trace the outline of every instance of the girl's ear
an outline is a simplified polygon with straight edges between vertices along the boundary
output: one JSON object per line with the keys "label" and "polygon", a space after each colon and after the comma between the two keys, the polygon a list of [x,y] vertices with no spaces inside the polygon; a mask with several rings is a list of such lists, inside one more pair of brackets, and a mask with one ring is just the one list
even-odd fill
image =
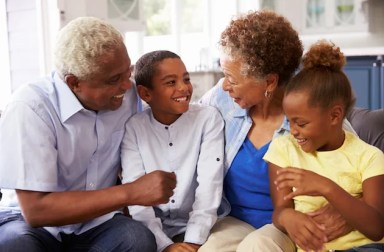
{"label": "girl's ear", "polygon": [[341,104],[337,104],[333,106],[330,111],[331,124],[335,125],[343,122],[345,114],[344,112],[344,108]]}
{"label": "girl's ear", "polygon": [[139,95],[141,99],[145,101],[147,103],[149,103],[151,100],[151,94],[150,90],[146,87],[142,85],[137,85],[137,90]]}

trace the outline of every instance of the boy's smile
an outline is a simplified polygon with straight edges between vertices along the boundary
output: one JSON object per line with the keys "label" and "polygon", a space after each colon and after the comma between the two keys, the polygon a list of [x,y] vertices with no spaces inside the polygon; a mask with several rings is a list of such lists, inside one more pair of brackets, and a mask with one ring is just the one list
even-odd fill
{"label": "boy's smile", "polygon": [[156,64],[156,71],[152,80],[152,88],[147,88],[147,96],[143,98],[151,107],[154,117],[161,123],[169,125],[176,121],[179,117],[189,109],[189,105],[192,95],[193,89],[189,75],[182,60],[178,58],[167,58]]}

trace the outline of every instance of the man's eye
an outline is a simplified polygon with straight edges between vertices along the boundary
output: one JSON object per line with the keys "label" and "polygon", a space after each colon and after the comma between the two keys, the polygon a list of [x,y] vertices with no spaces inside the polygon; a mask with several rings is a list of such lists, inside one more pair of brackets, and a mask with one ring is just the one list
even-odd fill
{"label": "man's eye", "polygon": [[188,78],[184,78],[184,82],[186,83],[190,83],[191,81],[189,77]]}
{"label": "man's eye", "polygon": [[120,75],[118,75],[110,79],[109,80],[108,82],[112,84],[113,84],[119,81],[120,79]]}

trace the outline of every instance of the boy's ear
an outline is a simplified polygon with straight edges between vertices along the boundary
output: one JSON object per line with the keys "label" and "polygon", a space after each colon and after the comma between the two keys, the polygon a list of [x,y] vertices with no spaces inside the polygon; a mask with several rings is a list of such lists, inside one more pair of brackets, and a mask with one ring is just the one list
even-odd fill
{"label": "boy's ear", "polygon": [[338,124],[344,120],[345,113],[344,112],[344,108],[341,104],[337,104],[333,106],[330,111],[331,123],[332,125]]}
{"label": "boy's ear", "polygon": [[64,76],[64,80],[65,82],[73,92],[77,92],[78,91],[80,87],[78,78],[74,75],[72,74],[68,74]]}
{"label": "boy's ear", "polygon": [[137,90],[139,95],[141,99],[145,101],[146,103],[150,102],[151,98],[151,94],[149,89],[146,87],[142,85],[137,85]]}

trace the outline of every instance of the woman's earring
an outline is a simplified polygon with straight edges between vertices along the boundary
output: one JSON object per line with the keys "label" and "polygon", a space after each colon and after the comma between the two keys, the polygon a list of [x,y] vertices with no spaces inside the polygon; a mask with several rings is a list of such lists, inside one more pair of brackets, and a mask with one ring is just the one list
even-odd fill
{"label": "woman's earring", "polygon": [[272,94],[273,93],[269,92],[266,90],[264,94],[265,98],[270,98]]}

